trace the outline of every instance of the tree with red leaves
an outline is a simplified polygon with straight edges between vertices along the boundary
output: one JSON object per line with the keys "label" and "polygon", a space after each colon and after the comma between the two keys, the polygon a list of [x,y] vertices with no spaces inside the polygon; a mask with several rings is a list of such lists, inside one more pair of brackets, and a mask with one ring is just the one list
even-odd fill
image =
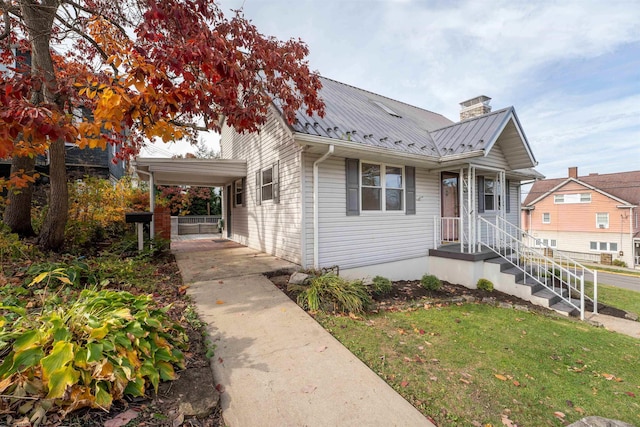
{"label": "tree with red leaves", "polygon": [[[34,180],[34,157],[47,151],[50,161],[50,193],[48,210],[39,238],[40,247],[58,250],[63,244],[68,205],[65,160],[65,142],[82,147],[105,147],[110,144],[119,146],[120,159],[135,155],[147,141],[158,139],[165,141],[186,138],[195,141],[200,130],[219,131],[223,121],[240,132],[257,131],[265,122],[270,104],[275,100],[283,111],[286,120],[293,123],[297,109],[305,107],[307,113],[323,113],[323,105],[317,94],[321,81],[310,71],[306,59],[308,48],[301,40],[282,41],[262,35],[238,10],[229,20],[212,0],[0,0],[0,52],[5,68],[0,85],[0,158],[12,157],[12,176],[0,185],[9,188],[8,202],[3,220],[15,231],[27,235],[33,232],[30,220],[31,195],[30,188]],[[28,69],[18,60],[21,52],[30,52],[31,63]]]}

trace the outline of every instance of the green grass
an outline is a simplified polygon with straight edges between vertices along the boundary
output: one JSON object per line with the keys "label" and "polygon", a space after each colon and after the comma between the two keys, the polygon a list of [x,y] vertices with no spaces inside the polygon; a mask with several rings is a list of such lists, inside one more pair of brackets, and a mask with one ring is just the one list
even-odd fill
{"label": "green grass", "polygon": [[[599,284],[598,287],[598,302],[610,306],[630,312],[640,314],[640,292],[609,285]],[[585,282],[585,286],[587,295],[593,295],[593,282]]]}
{"label": "green grass", "polygon": [[385,312],[362,319],[318,314],[317,320],[411,403],[442,426],[482,424],[503,425],[505,416],[515,424],[526,426],[558,426],[564,423],[553,413],[562,412],[566,424],[590,415],[600,415],[640,426],[640,340],[610,332],[574,321],[480,304],[466,304],[440,308],[422,309],[405,312]]}
{"label": "green grass", "polygon": [[591,264],[588,267],[595,270],[613,273],[618,273],[626,275],[635,276],[640,276],[640,271],[636,271],[629,269],[624,269],[616,268],[615,266],[611,267],[605,267],[601,265],[597,265]]}

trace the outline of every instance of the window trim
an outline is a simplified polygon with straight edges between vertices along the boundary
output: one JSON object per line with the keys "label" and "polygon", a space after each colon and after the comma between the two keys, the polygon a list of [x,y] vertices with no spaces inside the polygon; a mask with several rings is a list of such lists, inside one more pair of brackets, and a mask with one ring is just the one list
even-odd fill
{"label": "window trim", "polygon": [[[494,212],[499,211],[500,197],[501,192],[500,188],[500,180],[493,177],[489,177],[485,176],[483,182],[483,195],[482,193],[484,208],[484,212]],[[491,181],[494,183],[492,193],[487,193],[487,181]],[[486,198],[488,195],[493,197],[493,202],[491,207],[487,204],[487,200]]]}
{"label": "window trim", "polygon": [[[244,177],[233,182],[234,202],[234,207],[240,207],[245,206],[245,197],[246,191],[245,186],[246,186]],[[240,201],[238,204],[238,196],[240,196]]]}
{"label": "window trim", "polygon": [[[589,241],[589,251],[594,252],[603,253],[601,252],[612,253],[618,253],[618,242],[593,241]],[[605,245],[605,249],[600,249],[602,245]],[[612,249],[612,245],[615,245],[615,249]],[[596,248],[591,247],[595,244]]]}
{"label": "window trim", "polygon": [[[270,167],[264,168],[260,170],[260,189],[261,201],[268,201],[274,199],[274,191],[273,193],[274,188],[273,183],[274,185],[274,169],[272,164]],[[265,184],[265,179],[264,174],[270,170],[271,172],[271,181]],[[268,186],[271,190],[271,195],[267,199],[264,195],[264,191]]]}
{"label": "window trim", "polygon": [[[610,220],[609,213],[607,212],[598,212],[594,215],[596,215],[596,219],[595,224],[596,229],[608,229],[610,225]],[[606,223],[604,222],[599,221],[598,215],[606,215]]]}
{"label": "window trim", "polygon": [[[545,224],[550,224],[551,222],[551,213],[549,212],[546,212],[542,213],[542,223]],[[545,217],[546,215],[546,219],[545,221]]]}
{"label": "window trim", "polygon": [[[407,182],[405,166],[400,165],[364,160],[360,160],[358,170],[359,200],[359,208],[361,213],[366,214],[388,214],[399,213],[406,214],[407,210],[406,202]],[[380,186],[363,185],[363,169],[365,164],[372,165],[380,167]],[[364,209],[364,197],[363,188],[376,188],[380,189],[380,209]],[[387,187],[386,182],[387,168],[396,168],[400,169],[402,185],[401,187]],[[402,195],[400,201],[401,205],[401,209],[387,209],[387,189],[394,190],[400,190]]]}

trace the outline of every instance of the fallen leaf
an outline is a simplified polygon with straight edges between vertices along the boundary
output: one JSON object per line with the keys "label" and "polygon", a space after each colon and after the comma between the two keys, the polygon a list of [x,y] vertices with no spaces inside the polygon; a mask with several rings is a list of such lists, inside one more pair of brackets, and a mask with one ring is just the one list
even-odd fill
{"label": "fallen leaf", "polygon": [[172,427],[177,427],[182,426],[182,425],[184,422],[184,413],[180,411],[177,415],[173,420],[172,423]]}
{"label": "fallen leaf", "polygon": [[404,388],[407,387],[409,384],[409,382],[405,380],[406,381],[402,381],[400,385],[402,385],[400,386]]}
{"label": "fallen leaf", "polygon": [[607,380],[610,380],[608,381],[615,379],[615,375],[610,374],[606,373],[602,373],[601,375]]}
{"label": "fallen leaf", "polygon": [[219,363],[223,363],[223,359],[219,357],[218,360]]}
{"label": "fallen leaf", "polygon": [[307,385],[301,389],[302,392],[308,394],[314,392],[317,388],[317,386],[313,385]]}
{"label": "fallen leaf", "polygon": [[625,392],[625,394],[631,397],[634,397],[635,399],[636,395],[632,392]]}
{"label": "fallen leaf", "polygon": [[217,391],[221,394],[225,392],[225,388],[223,384],[218,383],[215,387]]}
{"label": "fallen leaf", "polygon": [[507,415],[502,415],[501,417],[501,421],[504,426],[511,427],[517,427],[516,424],[514,424],[512,420],[511,421]]}
{"label": "fallen leaf", "polygon": [[406,333],[404,329],[398,329],[398,332],[400,335],[404,335]]}
{"label": "fallen leaf", "polygon": [[222,300],[218,300],[217,299],[216,304],[220,305],[224,304],[224,301]]}
{"label": "fallen leaf", "polygon": [[435,382],[439,380],[438,379],[436,376],[432,376],[431,375],[430,380]]}
{"label": "fallen leaf", "polygon": [[185,295],[187,290],[189,286],[185,285],[178,287],[178,294],[181,295]]}
{"label": "fallen leaf", "polygon": [[520,387],[521,384],[516,380],[514,382],[513,380],[513,385],[517,387]]}
{"label": "fallen leaf", "polygon": [[584,415],[585,411],[583,408],[579,407],[575,407],[574,410],[579,413]]}
{"label": "fallen leaf", "polygon": [[219,280],[218,283],[219,284],[224,284],[224,281],[223,280]]}
{"label": "fallen leaf", "polygon": [[566,403],[568,407],[573,407],[574,405],[572,401],[570,400],[566,400]]}
{"label": "fallen leaf", "polygon": [[136,418],[139,414],[138,412],[132,409],[126,411],[115,416],[115,417],[108,420],[104,423],[104,427],[121,427],[125,425],[130,421]]}
{"label": "fallen leaf", "polygon": [[406,356],[402,359],[406,362],[411,362],[412,360],[412,359]]}
{"label": "fallen leaf", "polygon": [[424,335],[425,333],[426,332],[422,329],[420,329],[419,332],[420,335]]}
{"label": "fallen leaf", "polygon": [[562,420],[566,417],[566,416],[563,412],[557,411],[553,413],[553,415],[558,418]]}
{"label": "fallen leaf", "polygon": [[461,379],[459,381],[464,384],[469,385],[470,383],[471,382],[463,378],[459,378]]}
{"label": "fallen leaf", "polygon": [[498,379],[502,381],[506,381],[507,379],[504,375],[498,374],[493,375]]}

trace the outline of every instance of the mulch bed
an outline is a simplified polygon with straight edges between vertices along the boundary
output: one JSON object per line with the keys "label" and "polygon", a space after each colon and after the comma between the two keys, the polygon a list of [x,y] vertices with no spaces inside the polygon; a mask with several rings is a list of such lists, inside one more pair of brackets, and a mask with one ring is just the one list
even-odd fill
{"label": "mulch bed", "polygon": [[[461,299],[490,302],[494,304],[502,303],[526,308],[530,311],[545,313],[555,313],[555,311],[546,308],[496,290],[490,292],[478,289],[470,289],[458,284],[454,284],[444,281],[441,289],[437,291],[429,291],[422,287],[419,280],[412,281],[401,280],[392,283],[392,291],[386,295],[373,297],[377,308],[373,310],[397,310],[425,299],[435,302],[444,302],[457,301]],[[295,302],[295,295],[287,290],[287,284],[290,276],[288,272],[279,271],[266,275],[274,284]],[[598,313],[621,318],[625,318],[626,311],[598,303]],[[587,302],[585,306],[587,312],[591,312],[594,306]]]}

